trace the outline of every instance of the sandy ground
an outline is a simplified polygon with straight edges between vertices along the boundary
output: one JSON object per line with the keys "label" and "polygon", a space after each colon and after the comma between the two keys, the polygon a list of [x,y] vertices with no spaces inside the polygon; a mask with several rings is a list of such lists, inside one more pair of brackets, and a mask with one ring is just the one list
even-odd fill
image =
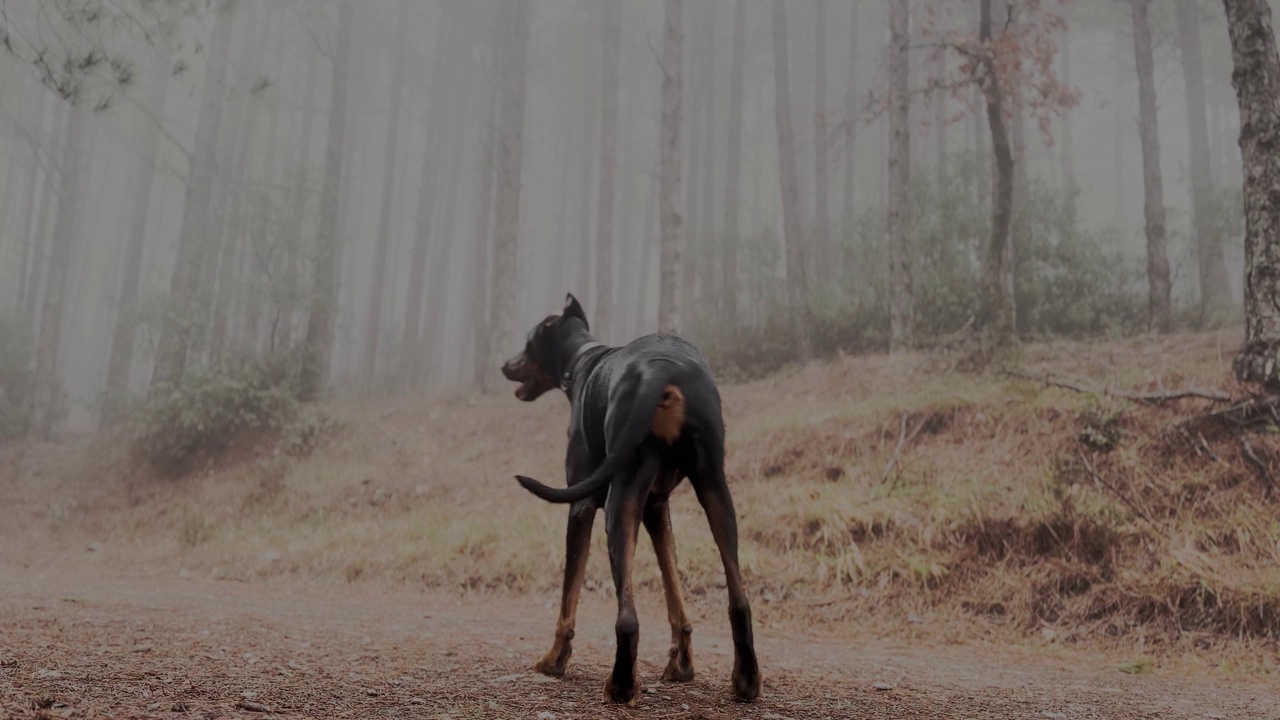
{"label": "sandy ground", "polygon": [[757,630],[758,649],[766,676],[763,698],[750,706],[733,701],[727,680],[732,661],[726,617],[706,611],[694,620],[695,681],[681,686],[658,681],[669,635],[658,599],[644,597],[641,607],[641,679],[646,688],[639,707],[630,711],[603,704],[602,682],[612,660],[612,609],[605,598],[583,598],[574,657],[565,678],[555,681],[526,671],[549,642],[554,622],[552,598],[476,597],[275,580],[247,582],[201,579],[66,560],[25,567],[0,560],[0,717],[15,718],[401,718],[762,718],[1043,718],[1280,719],[1280,691],[1271,678],[1165,669],[1131,676],[1099,658],[1070,651],[858,641]]}

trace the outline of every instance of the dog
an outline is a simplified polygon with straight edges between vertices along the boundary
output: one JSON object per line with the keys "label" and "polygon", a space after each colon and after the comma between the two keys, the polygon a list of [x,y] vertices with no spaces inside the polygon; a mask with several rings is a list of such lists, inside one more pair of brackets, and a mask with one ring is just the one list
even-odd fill
{"label": "dog", "polygon": [[638,696],[636,669],[638,630],[631,578],[639,526],[643,524],[654,545],[662,577],[673,641],[663,680],[685,683],[694,677],[690,626],[679,580],[668,502],[671,493],[687,476],[706,515],[724,567],[735,656],[731,680],[737,698],[751,702],[760,695],[761,675],[754,647],[751,613],[738,562],[736,516],[724,472],[724,427],[720,396],[705,359],[693,345],[674,335],[650,334],[619,347],[608,347],[593,339],[583,307],[570,293],[560,314],[548,316],[528,333],[524,348],[502,365],[503,376],[519,384],[514,396],[529,403],[559,386],[572,404],[566,460],[567,488],[553,488],[529,477],[515,476],[520,485],[543,500],[571,505],[567,524],[565,569],[561,604],[552,647],[532,669],[551,676],[562,676],[572,651],[577,603],[584,575],[596,510],[604,508],[609,558],[618,601],[616,661],[605,684],[606,701],[634,706]]}

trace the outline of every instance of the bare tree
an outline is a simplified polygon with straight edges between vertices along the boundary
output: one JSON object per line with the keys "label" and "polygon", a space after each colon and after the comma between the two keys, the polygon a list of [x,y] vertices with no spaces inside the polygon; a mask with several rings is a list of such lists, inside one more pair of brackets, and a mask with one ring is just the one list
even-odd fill
{"label": "bare tree", "polygon": [[[403,91],[406,54],[404,50],[408,24],[409,0],[401,0],[395,40],[391,52],[393,65],[387,141],[384,149],[382,190],[380,194],[380,206],[367,316],[366,321],[362,371],[367,381],[371,381],[376,373],[378,345],[381,333],[382,311],[388,249],[390,242],[391,201],[395,194],[393,189],[398,158],[397,149]],[[435,68],[438,76],[441,68]]]}
{"label": "bare tree", "polygon": [[[117,313],[106,382],[108,395],[117,401],[127,395],[129,374],[132,362],[136,321],[133,305],[137,298],[145,243],[146,230],[161,134],[158,128],[143,140],[136,163],[137,186],[134,192],[129,234],[122,282],[117,303]],[[162,121],[164,117],[164,107],[171,74],[167,55],[165,60],[153,69],[145,101],[150,115]],[[102,420],[109,422],[113,413],[108,411]]]}
{"label": "bare tree", "polygon": [[1211,220],[1214,180],[1208,130],[1205,80],[1199,26],[1201,21],[1199,4],[1194,0],[1175,0],[1175,10],[1188,120],[1193,225],[1197,252],[1199,289],[1202,308],[1220,307],[1231,302],[1230,286],[1221,238],[1215,235]]}
{"label": "bare tree", "polygon": [[40,186],[39,175],[41,167],[40,154],[41,150],[40,135],[46,102],[44,97],[45,93],[38,93],[34,101],[34,123],[30,126],[34,133],[28,144],[30,159],[23,187],[24,196],[21,201],[17,237],[21,245],[21,252],[15,306],[18,317],[24,316],[28,282],[32,276],[30,269],[34,263],[33,258],[37,255],[33,251],[36,241],[31,234],[37,210],[37,192]]}
{"label": "bare tree", "polygon": [[451,78],[449,52],[452,46],[450,17],[446,14],[435,37],[428,102],[426,146],[423,150],[415,233],[409,269],[409,277],[399,361],[399,381],[406,386],[413,387],[416,378],[422,309],[428,259],[432,246],[432,229],[440,172],[440,160],[447,109],[450,98],[448,91]]}
{"label": "bare tree", "polygon": [[660,160],[661,249],[660,256],[659,333],[679,334],[681,327],[681,310],[678,293],[682,268],[681,263],[684,240],[681,214],[676,201],[680,191],[680,134],[682,97],[681,84],[681,58],[683,35],[683,0],[665,0],[664,13],[664,42],[661,68],[663,73]]}
{"label": "bare tree", "polygon": [[1223,0],[1231,43],[1234,69],[1232,77],[1238,100],[1240,117],[1240,145],[1243,167],[1243,193],[1245,220],[1245,342],[1233,363],[1234,374],[1240,382],[1259,384],[1273,391],[1280,388],[1280,305],[1275,301],[1280,293],[1280,200],[1273,189],[1280,186],[1280,155],[1273,150],[1280,145],[1280,65],[1273,28],[1271,10],[1266,0]]}
{"label": "bare tree", "polygon": [[498,183],[495,213],[496,227],[493,274],[491,280],[492,311],[491,316],[491,332],[492,338],[490,372],[497,371],[505,353],[510,351],[509,337],[514,329],[516,302],[517,261],[524,123],[529,25],[528,4],[522,0],[506,0],[507,6],[502,14],[511,24],[507,39],[508,51],[504,53],[501,72],[503,93],[499,130],[498,161]]}
{"label": "bare tree", "polygon": [[331,100],[325,168],[321,197],[320,220],[316,246],[314,278],[300,373],[300,397],[304,400],[314,400],[323,394],[328,383],[337,309],[338,284],[344,239],[339,235],[338,212],[343,160],[351,41],[351,29],[355,0],[341,0],[338,13],[337,36],[332,64]]}
{"label": "bare tree", "polygon": [[490,85],[485,112],[486,122],[479,132],[482,146],[482,163],[478,175],[480,187],[477,196],[474,249],[472,272],[472,301],[474,350],[472,380],[485,391],[493,374],[488,366],[492,338],[490,333],[488,280],[491,255],[490,238],[490,225],[493,212],[493,192],[495,181],[495,158],[498,139],[497,126],[500,116],[501,78],[495,76],[501,66],[502,38],[496,29],[503,24],[496,17],[503,7],[495,2],[495,29],[490,39],[488,74]]}
{"label": "bare tree", "polygon": [[41,439],[48,439],[59,414],[62,391],[58,367],[61,331],[70,272],[72,252],[80,209],[84,153],[88,130],[88,109],[72,106],[70,110],[66,144],[61,167],[61,189],[58,199],[57,217],[48,262],[48,271],[37,346],[34,388],[33,430]]}
{"label": "bare tree", "polygon": [[24,327],[35,334],[39,318],[39,305],[42,282],[48,252],[45,246],[48,238],[54,200],[57,196],[56,186],[57,176],[53,168],[62,166],[65,160],[66,147],[65,124],[68,106],[59,95],[54,101],[53,116],[50,125],[51,139],[49,144],[48,165],[45,169],[41,199],[37,215],[35,234],[30,240],[32,257],[28,272],[25,297],[22,310]]}
{"label": "bare tree", "polygon": [[[1071,115],[1070,108],[1065,108],[1061,120],[1061,155],[1062,187],[1064,192],[1071,192],[1076,185],[1074,160],[1075,160]],[[1070,85],[1072,81],[1071,64],[1071,41],[1069,29],[1064,29],[1060,45],[1060,72],[1063,83]]]}
{"label": "bare tree", "polygon": [[830,147],[828,141],[826,87],[826,0],[817,0],[815,7],[816,34],[815,49],[815,133],[814,137],[815,151],[815,191],[814,251],[817,273],[815,280],[822,285],[828,284],[835,278],[831,270],[833,256],[830,241],[829,181],[828,158]]}
{"label": "bare tree", "polygon": [[176,263],[170,282],[170,306],[163,318],[151,384],[178,380],[184,373],[196,318],[200,313],[197,293],[209,243],[204,242],[210,226],[209,213],[217,155],[217,138],[223,103],[233,21],[232,11],[218,12],[211,41],[197,124],[196,137],[184,199],[183,216]]}
{"label": "bare tree", "polygon": [[602,77],[601,149],[597,228],[594,332],[597,337],[608,339],[613,330],[613,271],[615,180],[617,172],[617,138],[619,45],[621,41],[621,0],[607,0],[601,17]]}
{"label": "bare tree", "polygon": [[1139,82],[1139,130],[1143,159],[1145,219],[1146,223],[1150,321],[1151,327],[1159,333],[1168,333],[1171,328],[1171,281],[1166,242],[1165,212],[1159,152],[1158,128],[1151,32],[1149,18],[1150,0],[1131,0],[1136,64]]}
{"label": "bare tree", "polygon": [[856,123],[851,121],[858,116],[857,73],[857,34],[858,24],[857,13],[858,3],[850,3],[849,60],[845,103],[846,107],[845,135],[843,139],[845,171],[844,178],[841,233],[847,237],[852,233],[855,213],[854,193],[856,176],[855,148],[854,143],[856,131]]}
{"label": "bare tree", "polygon": [[[986,100],[986,112],[995,164],[995,188],[992,211],[992,237],[988,249],[985,274],[990,327],[997,341],[1003,343],[1012,339],[1014,328],[1014,292],[1011,269],[1007,267],[1010,254],[1008,248],[1011,241],[1011,228],[1013,209],[1013,184],[1014,162],[1004,115],[1004,93],[995,60],[991,52],[985,52],[981,61],[982,71],[986,78],[982,84]],[[991,0],[980,0],[979,42],[988,48],[993,42]]]}
{"label": "bare tree", "polygon": [[738,295],[739,279],[738,260],[741,177],[741,166],[745,48],[745,0],[736,0],[735,4],[730,83],[730,96],[728,140],[725,181],[724,266],[724,288],[723,293],[724,325],[730,331],[736,330],[738,322]]}
{"label": "bare tree", "polygon": [[909,41],[909,0],[889,0],[890,36],[888,54],[890,101],[889,117],[890,135],[888,157],[888,216],[890,299],[890,352],[898,352],[908,348],[913,336],[913,308],[910,234],[911,218],[910,198],[909,73],[908,45]]}

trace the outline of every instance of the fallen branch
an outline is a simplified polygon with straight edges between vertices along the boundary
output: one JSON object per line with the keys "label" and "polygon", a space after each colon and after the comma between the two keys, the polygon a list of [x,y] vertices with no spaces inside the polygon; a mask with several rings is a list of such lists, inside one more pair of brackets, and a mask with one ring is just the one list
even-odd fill
{"label": "fallen branch", "polygon": [[907,434],[908,420],[911,414],[904,414],[901,419],[901,426],[897,443],[893,452],[886,465],[882,474],[882,483],[888,481],[891,472],[899,459],[902,449],[918,435],[926,423],[926,419],[922,419],[908,437]]}
{"label": "fallen branch", "polygon": [[1251,399],[1216,411],[1195,416],[1182,421],[1176,427],[1187,428],[1211,421],[1222,421],[1228,423],[1238,429],[1243,429],[1252,425],[1267,421],[1280,426],[1280,394]]}
{"label": "fallen branch", "polygon": [[1266,484],[1266,498],[1271,499],[1277,488],[1277,481],[1270,469],[1259,457],[1243,432],[1238,437],[1240,443],[1244,454],[1246,458],[1257,470],[1261,480]]}
{"label": "fallen branch", "polygon": [[1232,398],[1229,394],[1220,391],[1195,387],[1191,387],[1168,391],[1136,391],[1117,388],[1107,385],[1103,386],[1088,380],[1080,379],[1067,379],[1047,372],[1041,376],[1018,370],[1006,370],[1005,374],[1016,378],[1044,383],[1045,385],[1074,391],[1086,394],[1103,395],[1139,402],[1156,404],[1172,400],[1191,398],[1207,399],[1216,402],[1227,402]]}
{"label": "fallen branch", "polygon": [[1152,526],[1156,527],[1155,523],[1147,513],[1133,500],[1125,493],[1104,478],[1089,460],[1082,449],[1078,453],[1087,472],[1095,482],[1105,487],[1118,497],[1135,513]]}

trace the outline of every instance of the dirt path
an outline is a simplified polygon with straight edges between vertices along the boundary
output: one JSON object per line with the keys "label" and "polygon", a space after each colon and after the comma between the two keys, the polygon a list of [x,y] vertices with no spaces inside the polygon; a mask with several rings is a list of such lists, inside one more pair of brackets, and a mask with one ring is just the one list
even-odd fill
{"label": "dirt path", "polygon": [[661,608],[641,605],[641,677],[647,688],[639,708],[625,711],[601,704],[601,685],[611,659],[612,616],[604,598],[584,600],[575,655],[564,680],[549,680],[525,671],[550,637],[554,612],[545,599],[477,598],[348,587],[318,587],[283,581],[240,583],[70,566],[27,568],[0,563],[0,717],[218,718],[264,717],[246,707],[268,708],[274,717],[538,718],[542,720],[581,718],[1062,718],[1231,718],[1280,719],[1280,692],[1266,679],[1163,673],[1128,676],[1091,657],[988,648],[846,643],[759,630],[759,652],[766,671],[764,698],[753,706],[736,703],[729,696],[727,677],[731,663],[726,621],[717,614],[695,619],[695,682],[677,686],[658,682],[667,634]]}

